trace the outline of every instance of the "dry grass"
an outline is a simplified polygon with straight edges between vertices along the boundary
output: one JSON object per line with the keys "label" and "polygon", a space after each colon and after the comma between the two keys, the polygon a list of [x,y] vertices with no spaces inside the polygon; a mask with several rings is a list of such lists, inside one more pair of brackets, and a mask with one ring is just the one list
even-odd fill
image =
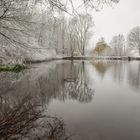
{"label": "dry grass", "polygon": [[41,139],[56,140],[69,140],[70,138],[66,133],[65,126],[64,122],[56,117],[42,115],[44,110],[41,105],[37,102],[28,97],[25,98],[20,101],[10,103],[11,101],[6,99],[2,97],[0,97],[0,140],[21,140],[26,138],[29,140],[37,140],[43,138]]}

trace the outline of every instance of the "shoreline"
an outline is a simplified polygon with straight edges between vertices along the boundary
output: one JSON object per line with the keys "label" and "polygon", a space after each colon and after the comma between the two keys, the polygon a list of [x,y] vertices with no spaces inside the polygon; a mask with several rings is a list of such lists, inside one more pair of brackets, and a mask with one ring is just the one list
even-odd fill
{"label": "shoreline", "polygon": [[0,72],[8,71],[11,72],[9,71],[14,72],[18,72],[22,71],[22,70],[27,68],[26,65],[27,63],[27,65],[30,64],[41,63],[54,61],[63,60],[72,60],[70,61],[79,60],[89,60],[93,61],[100,60],[113,60],[128,61],[140,61],[140,57],[130,57],[126,56],[120,57],[91,57],[87,56],[83,57],[81,56],[77,56],[75,57],[68,57],[54,58],[42,60],[29,60],[25,61],[23,65],[16,64],[12,67],[10,67],[5,65],[4,67],[2,66],[0,66]]}
{"label": "shoreline", "polygon": [[90,57],[86,56],[88,57],[84,56],[86,57],[78,56],[76,57],[64,57],[61,59],[66,60],[120,60],[131,61],[135,61],[133,60],[139,61],[140,59],[140,57],[131,57],[127,56],[119,57]]}

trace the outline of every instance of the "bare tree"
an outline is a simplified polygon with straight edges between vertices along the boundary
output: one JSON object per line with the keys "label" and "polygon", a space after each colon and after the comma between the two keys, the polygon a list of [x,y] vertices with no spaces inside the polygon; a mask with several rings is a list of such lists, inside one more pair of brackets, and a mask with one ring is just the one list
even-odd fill
{"label": "bare tree", "polygon": [[73,23],[71,19],[68,24],[68,28],[67,26],[68,31],[66,32],[68,32],[67,35],[68,42],[67,43],[69,48],[67,48],[68,52],[68,56],[69,54],[69,52],[71,57],[72,57],[76,54],[77,48],[78,37],[77,39],[75,28],[73,27]]}
{"label": "bare tree", "polygon": [[[0,22],[0,35],[2,40],[2,37],[5,41],[11,43],[9,44],[20,45],[21,47],[25,47],[26,45],[26,43],[22,40],[26,40],[23,37],[24,37],[30,34],[31,34],[31,27],[30,29],[31,21],[31,14],[32,13],[28,12],[27,6],[28,2],[27,0],[21,0],[17,1],[13,0],[1,0],[0,3]],[[20,36],[24,36],[22,37]]]}
{"label": "bare tree", "polygon": [[[6,32],[10,32],[10,35],[14,30],[14,34],[16,31],[16,33],[18,32],[27,34],[29,29],[29,27],[27,30],[27,23],[29,23],[30,17],[29,17],[30,15],[27,9],[28,7],[29,9],[29,2],[31,2],[34,4],[38,3],[39,2],[46,3],[44,4],[49,4],[50,6],[59,8],[61,10],[67,11],[66,8],[66,3],[62,0],[63,1],[57,0],[34,0],[36,1],[30,0],[9,0],[0,0],[0,18],[1,28],[0,35],[4,37],[7,40],[16,43],[21,44],[21,41],[15,40],[16,39],[11,37],[13,37],[13,34],[10,36],[7,35],[4,30],[6,30]],[[92,0],[88,1],[80,0],[82,1],[84,5],[86,5],[90,6],[93,2],[95,3],[96,2]],[[112,0],[107,1],[105,0],[98,0],[98,5],[102,3],[102,4],[107,3],[108,3],[112,2]],[[115,2],[119,0],[117,0],[113,0],[114,3]],[[70,2],[73,0],[69,0]],[[18,37],[17,34],[16,37]],[[23,29],[24,27],[24,31]],[[26,28],[26,32],[25,30]]]}
{"label": "bare tree", "polygon": [[73,14],[77,13],[78,10],[85,8],[87,12],[88,8],[89,10],[93,9],[97,11],[100,9],[102,9],[102,8],[105,4],[108,5],[112,5],[112,3],[117,3],[120,1],[118,0],[79,0],[78,3],[79,3],[78,5],[76,4],[78,6],[75,6],[75,1],[73,0],[66,0],[68,1],[62,0],[46,0],[46,2],[50,4],[53,8],[57,8],[70,14],[70,10],[67,9],[72,9],[72,14],[75,13]]}
{"label": "bare tree", "polygon": [[138,27],[134,27],[130,32],[131,33],[129,33],[127,38],[128,46],[129,47],[133,49],[137,49],[139,52],[140,55],[140,26],[136,26]]}
{"label": "bare tree", "polygon": [[113,50],[114,54],[114,55],[121,56],[125,54],[125,40],[124,35],[120,34],[118,35],[113,37],[110,43],[111,46]]}
{"label": "bare tree", "polygon": [[84,56],[85,54],[85,47],[87,46],[89,37],[90,29],[93,25],[93,23],[92,16],[88,14],[78,14],[78,16],[73,17],[71,22],[73,25],[74,30],[77,40],[78,40],[77,45],[78,46],[78,50],[80,53],[80,54]]}
{"label": "bare tree", "polygon": [[[0,49],[0,63],[15,58],[16,63],[21,58],[21,64],[25,59],[28,51],[29,57],[35,52],[32,50],[38,51],[42,46],[46,49],[49,45],[49,47],[53,46],[58,53],[58,50],[62,50],[63,55],[67,49],[66,45],[72,40],[72,42],[76,42],[80,52],[83,56],[85,53],[85,46],[87,45],[89,26],[90,21],[91,17],[88,15],[78,15],[77,18],[77,25],[79,24],[81,28],[81,31],[75,30],[78,33],[76,37],[75,33],[70,35],[75,36],[68,39],[68,34],[66,29],[68,25],[65,24],[65,18],[61,19],[55,19],[54,16],[57,12],[57,15],[61,10],[71,15],[75,15],[80,8],[84,6],[86,10],[87,9],[91,8],[96,10],[101,7],[105,4],[110,4],[118,2],[118,0],[80,0],[78,7],[74,7],[74,1],[72,0],[64,1],[66,0],[0,0],[0,42],[1,40]],[[45,23],[49,13],[51,18]],[[38,9],[44,10],[46,12],[40,13]],[[71,46],[71,52],[73,52],[73,48]],[[67,9],[73,9],[72,12]],[[45,29],[48,32],[44,32]],[[46,34],[49,32],[48,36]],[[47,16],[44,14],[48,14]],[[46,46],[46,42],[48,43]]]}

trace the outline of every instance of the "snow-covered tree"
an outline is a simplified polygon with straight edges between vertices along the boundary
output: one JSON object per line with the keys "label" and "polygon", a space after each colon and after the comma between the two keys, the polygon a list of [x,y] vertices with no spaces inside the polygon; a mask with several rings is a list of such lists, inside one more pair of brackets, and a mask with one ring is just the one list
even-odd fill
{"label": "snow-covered tree", "polygon": [[114,53],[113,54],[113,55],[120,56],[125,55],[126,51],[125,50],[125,40],[124,35],[120,34],[115,36],[114,36],[111,41],[110,44],[111,48],[112,48]]}
{"label": "snow-covered tree", "polygon": [[90,30],[93,26],[94,25],[93,22],[92,16],[88,14],[79,14],[79,15],[72,18],[71,23],[73,25],[74,31],[78,41],[77,45],[78,47],[78,51],[79,49],[80,54],[84,56],[85,55],[85,51],[86,47],[88,44],[88,43],[90,36],[91,30]]}
{"label": "snow-covered tree", "polygon": [[[31,21],[32,15],[29,11],[27,6],[28,2],[27,0],[17,0],[19,1],[13,0],[0,0],[0,43],[0,51],[3,52],[0,56],[2,57],[0,59],[1,63],[14,63],[22,59],[24,55],[28,45],[27,42],[27,37],[30,36],[31,36],[32,30],[34,28],[31,28]],[[6,60],[10,60],[9,62]]]}
{"label": "snow-covered tree", "polygon": [[[68,46],[69,42],[74,42],[79,43],[79,50],[84,56],[85,48],[89,35],[87,34],[90,24],[91,17],[87,15],[79,15],[76,13],[80,7],[83,8],[83,5],[87,10],[90,8],[95,9],[99,9],[105,4],[110,4],[118,2],[118,0],[80,0],[79,3],[78,9],[75,6],[73,0],[67,0],[69,1],[61,0],[0,0],[0,58],[0,63],[8,62],[6,61],[15,59],[12,63],[16,63],[20,60],[21,64],[24,61],[27,55],[30,56],[36,52],[41,52],[39,49],[43,47],[44,49],[51,48],[55,49],[56,53],[61,52],[64,54],[68,50]],[[77,25],[83,25],[76,28],[75,27],[76,31],[80,27],[82,27],[81,30],[83,33],[81,34],[81,43],[78,37],[79,35],[76,37],[75,34],[71,34],[68,28],[67,20],[63,15],[60,19],[59,15],[60,11],[66,13],[73,15],[77,15],[76,19]],[[74,37],[70,37],[70,35],[74,35]],[[73,48],[69,50],[73,51]],[[8,61],[9,64],[12,61]],[[68,9],[73,9],[72,11]],[[85,29],[84,33],[83,29]]]}
{"label": "snow-covered tree", "polygon": [[133,50],[137,49],[139,52],[140,55],[140,26],[136,26],[138,27],[134,27],[130,32],[128,35],[127,39],[128,47],[132,50],[133,48]]}

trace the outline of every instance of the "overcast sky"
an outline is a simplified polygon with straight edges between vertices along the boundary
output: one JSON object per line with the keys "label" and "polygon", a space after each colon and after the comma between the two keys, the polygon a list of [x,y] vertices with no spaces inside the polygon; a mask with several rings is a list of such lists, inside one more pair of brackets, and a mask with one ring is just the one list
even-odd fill
{"label": "overcast sky", "polygon": [[97,39],[103,36],[107,42],[110,42],[111,38],[115,35],[121,33],[122,33],[126,36],[127,34],[130,30],[132,28],[135,26],[136,26],[140,25],[140,0],[120,0],[120,1],[116,6],[115,4],[114,8],[109,7],[105,8],[99,12],[94,13],[93,15],[95,24],[94,33],[94,42],[96,43]]}

